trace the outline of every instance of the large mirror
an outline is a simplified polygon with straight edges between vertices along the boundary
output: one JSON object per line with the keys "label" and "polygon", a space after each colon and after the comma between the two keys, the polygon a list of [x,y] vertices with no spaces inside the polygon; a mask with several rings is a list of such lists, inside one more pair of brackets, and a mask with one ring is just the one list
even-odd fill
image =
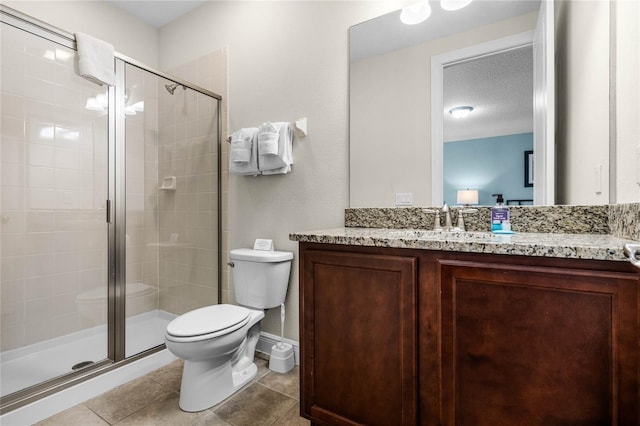
{"label": "large mirror", "polygon": [[[350,28],[350,207],[426,206],[457,203],[456,190],[475,189],[479,191],[478,204],[492,204],[492,193],[503,193],[505,199],[530,204],[605,204],[616,201],[616,174],[615,139],[610,144],[610,136],[615,133],[615,117],[609,108],[610,70],[610,33],[620,29],[609,1],[475,1],[457,11],[443,11],[439,1],[430,0],[431,14],[426,21],[415,25],[402,24],[399,10]],[[473,106],[473,110],[466,119],[454,119],[449,111],[458,106]],[[546,50],[536,52],[536,38],[541,31],[552,38]],[[632,198],[638,192],[634,181],[626,187]],[[632,46],[627,52],[635,56],[635,73],[638,55]],[[552,92],[539,99],[549,82]]]}
{"label": "large mirror", "polygon": [[[473,204],[486,205],[495,204],[494,194],[503,194],[506,204],[534,204],[534,151],[534,121],[533,98],[533,46],[528,42],[523,47],[511,48],[487,55],[475,53],[473,58],[442,67],[442,99],[433,96],[433,110],[443,110],[444,114],[432,120],[442,122],[442,134],[433,132],[432,144],[440,143],[438,150],[432,149],[432,163],[442,163],[442,168],[432,166],[433,184],[433,195],[442,187],[442,193],[434,203],[457,204],[458,191],[476,191],[470,194]],[[536,204],[542,204],[544,200],[537,199]],[[549,138],[548,143],[552,144],[554,138]]]}

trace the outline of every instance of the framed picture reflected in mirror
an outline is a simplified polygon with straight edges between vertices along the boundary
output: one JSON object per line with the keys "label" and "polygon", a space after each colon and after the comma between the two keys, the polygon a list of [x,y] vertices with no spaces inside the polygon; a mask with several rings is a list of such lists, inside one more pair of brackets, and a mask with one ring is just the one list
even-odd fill
{"label": "framed picture reflected in mirror", "polygon": [[532,150],[524,151],[524,187],[533,187],[534,181],[534,155]]}

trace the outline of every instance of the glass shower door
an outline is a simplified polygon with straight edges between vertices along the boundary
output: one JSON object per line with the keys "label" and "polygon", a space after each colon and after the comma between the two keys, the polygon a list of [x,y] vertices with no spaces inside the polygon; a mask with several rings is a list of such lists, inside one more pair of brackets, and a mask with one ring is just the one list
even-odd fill
{"label": "glass shower door", "polygon": [[1,304],[0,358],[1,392],[4,396],[107,359],[107,266],[108,226],[106,220],[108,146],[107,90],[80,78],[74,71],[75,50],[16,28],[3,22],[0,26],[1,54],[0,106],[1,122],[0,180]]}
{"label": "glass shower door", "polygon": [[164,336],[167,324],[178,315],[197,308],[218,303],[218,157],[217,100],[209,96],[130,64],[125,64],[125,73],[126,207],[126,332],[125,356],[129,357],[164,343]]}

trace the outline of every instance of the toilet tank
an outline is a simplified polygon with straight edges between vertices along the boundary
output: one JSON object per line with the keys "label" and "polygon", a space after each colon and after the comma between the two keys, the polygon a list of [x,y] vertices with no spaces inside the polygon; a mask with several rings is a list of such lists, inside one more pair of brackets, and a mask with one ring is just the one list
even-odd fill
{"label": "toilet tank", "polygon": [[229,257],[234,266],[231,268],[235,295],[237,303],[244,306],[260,309],[267,309],[277,307],[284,303],[287,291],[293,253],[280,251],[263,251],[244,248],[231,250]]}

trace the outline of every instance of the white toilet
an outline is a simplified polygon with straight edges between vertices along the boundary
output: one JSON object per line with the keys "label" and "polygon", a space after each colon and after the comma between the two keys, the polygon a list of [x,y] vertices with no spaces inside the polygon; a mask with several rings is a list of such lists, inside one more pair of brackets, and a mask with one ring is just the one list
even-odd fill
{"label": "white toilet", "polygon": [[258,373],[254,360],[255,348],[259,338],[259,322],[264,316],[264,310],[280,306],[285,300],[293,254],[289,252],[234,249],[229,254],[236,298],[239,305],[220,304],[201,308],[181,315],[168,324],[165,336],[166,346],[174,354],[184,360],[179,405],[182,410],[192,412],[204,410],[220,402],[249,382]]}

